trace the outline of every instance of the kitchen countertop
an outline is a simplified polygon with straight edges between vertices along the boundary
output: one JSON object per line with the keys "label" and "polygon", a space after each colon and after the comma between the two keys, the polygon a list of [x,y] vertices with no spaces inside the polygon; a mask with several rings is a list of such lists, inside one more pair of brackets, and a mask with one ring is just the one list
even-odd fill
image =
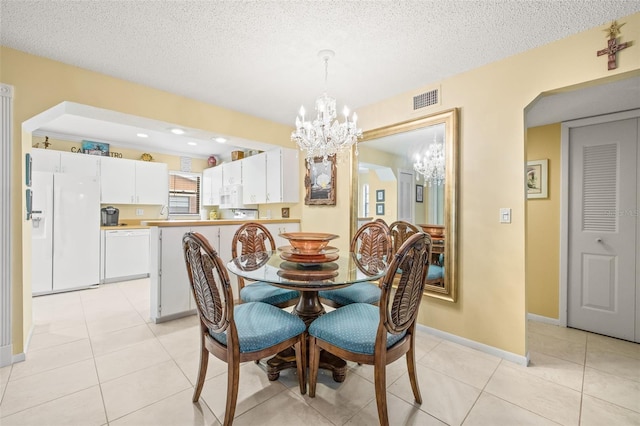
{"label": "kitchen countertop", "polygon": [[[193,226],[209,226],[232,225],[241,225],[248,222],[255,222],[263,224],[274,223],[299,223],[300,219],[220,219],[215,220],[149,220],[141,222],[142,227],[170,227]],[[109,228],[123,228],[121,227],[106,227]]]}
{"label": "kitchen countertop", "polygon": [[120,220],[118,226],[101,226],[100,229],[103,230],[116,230],[137,229],[147,229],[151,226],[141,224],[141,219],[124,219]]}

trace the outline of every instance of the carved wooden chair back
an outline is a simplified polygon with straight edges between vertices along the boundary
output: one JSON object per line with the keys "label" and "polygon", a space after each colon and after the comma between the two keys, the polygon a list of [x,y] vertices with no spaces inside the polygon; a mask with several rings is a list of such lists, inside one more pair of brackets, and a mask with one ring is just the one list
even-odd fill
{"label": "carved wooden chair back", "polygon": [[183,238],[184,255],[193,294],[200,320],[203,326],[212,331],[221,333],[230,328],[229,337],[229,344],[233,344],[234,339],[237,339],[237,334],[234,330],[233,321],[233,296],[227,271],[218,255],[203,235],[196,233],[186,233]]}
{"label": "carved wooden chair back", "polygon": [[366,223],[359,228],[352,239],[350,249],[351,252],[360,254],[365,261],[378,262],[381,260],[389,261],[393,252],[392,251],[391,236],[389,227],[382,221],[374,221]]}
{"label": "carved wooden chair back", "polygon": [[[249,254],[260,252],[276,250],[275,240],[266,227],[261,224],[252,222],[249,222],[242,225],[236,232],[232,241],[232,258]],[[243,277],[237,277],[239,290],[244,288],[245,283]]]}
{"label": "carved wooden chair back", "polygon": [[[431,257],[432,243],[431,237],[425,233],[419,232],[412,235],[403,243],[394,256],[387,272],[380,282],[382,292],[379,304],[381,320],[379,334],[383,326],[389,333],[399,334],[411,327],[414,327],[426,280]],[[399,279],[395,278],[397,270],[401,270]],[[394,279],[398,286],[394,288]]]}
{"label": "carved wooden chair back", "polygon": [[395,221],[389,225],[391,234],[391,238],[393,247],[393,252],[396,253],[404,242],[412,235],[416,233],[421,232],[416,226],[408,222],[404,221]]}

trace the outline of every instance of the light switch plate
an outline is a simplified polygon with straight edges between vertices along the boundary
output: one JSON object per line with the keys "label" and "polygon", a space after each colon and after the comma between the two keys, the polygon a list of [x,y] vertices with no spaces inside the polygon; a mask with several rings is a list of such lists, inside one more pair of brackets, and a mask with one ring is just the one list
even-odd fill
{"label": "light switch plate", "polygon": [[511,209],[509,208],[500,208],[500,223],[511,223]]}

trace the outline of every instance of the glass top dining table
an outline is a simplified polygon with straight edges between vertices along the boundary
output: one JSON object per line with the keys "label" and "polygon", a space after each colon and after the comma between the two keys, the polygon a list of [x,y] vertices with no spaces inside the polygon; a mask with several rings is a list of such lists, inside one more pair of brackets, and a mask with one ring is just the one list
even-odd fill
{"label": "glass top dining table", "polygon": [[228,271],[249,280],[266,282],[282,288],[298,290],[301,296],[299,302],[294,308],[293,313],[301,318],[308,325],[315,319],[326,312],[318,297],[318,291],[332,290],[345,287],[358,282],[377,280],[385,274],[388,266],[383,260],[371,258],[357,253],[337,253],[331,256],[323,256],[321,262],[314,262],[317,258],[309,257],[309,263],[294,262],[284,259],[280,250],[260,252],[240,256],[227,263]]}
{"label": "glass top dining table", "polygon": [[[280,250],[254,253],[240,256],[226,263],[229,272],[249,280],[266,282],[278,287],[300,291],[300,297],[292,312],[303,320],[308,327],[311,322],[326,312],[318,296],[319,291],[338,289],[360,282],[377,280],[385,274],[388,267],[386,262],[357,253],[334,253],[324,256],[303,258],[304,262],[293,262],[284,258],[291,258]],[[280,371],[295,367],[295,357],[293,351],[289,349],[275,356],[267,361],[267,372],[269,380],[277,380]],[[345,380],[347,369],[345,361],[323,350],[320,357],[320,368],[331,370],[335,382],[341,382]]]}

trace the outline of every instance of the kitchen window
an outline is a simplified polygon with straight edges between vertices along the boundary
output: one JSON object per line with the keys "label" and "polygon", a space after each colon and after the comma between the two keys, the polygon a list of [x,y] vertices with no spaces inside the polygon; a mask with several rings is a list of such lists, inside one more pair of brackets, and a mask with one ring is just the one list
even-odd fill
{"label": "kitchen window", "polygon": [[199,215],[201,180],[201,174],[185,172],[171,171],[169,173],[169,215]]}

